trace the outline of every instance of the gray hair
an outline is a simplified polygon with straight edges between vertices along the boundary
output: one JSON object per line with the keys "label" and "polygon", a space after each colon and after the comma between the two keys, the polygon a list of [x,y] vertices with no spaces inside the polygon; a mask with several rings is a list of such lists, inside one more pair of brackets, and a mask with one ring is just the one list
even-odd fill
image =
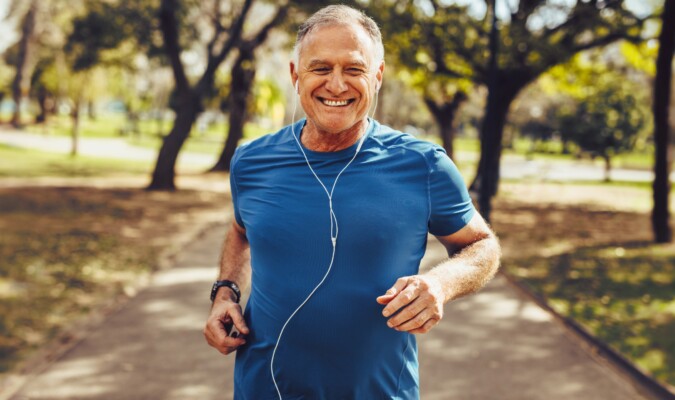
{"label": "gray hair", "polygon": [[293,52],[293,60],[297,64],[299,60],[300,47],[304,38],[313,30],[319,27],[333,25],[349,25],[355,23],[362,27],[372,40],[375,48],[375,59],[378,63],[384,61],[384,49],[381,32],[375,21],[363,12],[345,5],[331,5],[321,9],[313,14],[305,22],[301,24],[298,30]]}

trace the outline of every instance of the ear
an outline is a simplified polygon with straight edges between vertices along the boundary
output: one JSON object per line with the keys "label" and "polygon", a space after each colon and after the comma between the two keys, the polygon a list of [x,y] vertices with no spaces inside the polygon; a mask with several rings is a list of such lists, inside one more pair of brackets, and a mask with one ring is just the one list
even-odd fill
{"label": "ear", "polygon": [[296,67],[293,61],[291,61],[289,65],[290,72],[291,78],[291,82],[295,89],[296,93],[298,93],[299,92],[298,87],[298,79],[299,77],[297,72]]}
{"label": "ear", "polygon": [[383,60],[377,70],[376,75],[377,82],[376,86],[376,90],[378,93],[382,85],[383,77],[385,66],[385,64]]}

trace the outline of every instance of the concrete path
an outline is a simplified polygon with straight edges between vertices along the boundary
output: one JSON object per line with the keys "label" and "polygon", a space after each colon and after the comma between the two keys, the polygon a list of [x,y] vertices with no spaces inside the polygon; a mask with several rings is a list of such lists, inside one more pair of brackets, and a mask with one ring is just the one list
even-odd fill
{"label": "concrete path", "polygon": [[[62,358],[49,366],[42,374],[29,378],[25,387],[11,399],[73,400],[78,399],[122,400],[228,399],[232,397],[233,357],[221,355],[206,344],[201,332],[209,308],[208,291],[215,276],[218,253],[223,237],[224,225],[218,225],[188,247],[171,269],[156,274],[151,285],[114,314]],[[499,275],[479,294],[448,304],[444,321],[427,335],[419,337],[421,388],[423,400],[472,399],[564,400],[573,399],[614,400],[644,399],[629,383],[581,348],[578,341],[533,302],[523,297]],[[422,268],[432,266],[443,256],[444,248],[433,239],[429,246]]]}

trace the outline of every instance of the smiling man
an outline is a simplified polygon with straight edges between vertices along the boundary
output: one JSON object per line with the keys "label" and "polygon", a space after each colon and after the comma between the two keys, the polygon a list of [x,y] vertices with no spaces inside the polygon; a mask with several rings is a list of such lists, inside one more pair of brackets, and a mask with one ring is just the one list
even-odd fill
{"label": "smiling man", "polygon": [[[223,247],[219,277],[211,291],[213,305],[204,332],[207,342],[225,355],[236,351],[234,399],[419,399],[416,334],[428,333],[442,318],[444,303],[479,290],[497,271],[500,253],[497,239],[474,208],[461,176],[442,148],[392,129],[368,117],[368,112],[381,85],[384,71],[384,50],[379,28],[368,16],[347,6],[329,6],[312,15],[299,29],[290,74],[299,102],[307,117],[271,134],[239,147],[232,162],[230,176],[235,215]],[[449,258],[423,275],[418,272],[429,232],[447,247]],[[240,286],[251,284],[251,291],[244,315],[239,304]],[[233,326],[240,335],[229,334]]]}

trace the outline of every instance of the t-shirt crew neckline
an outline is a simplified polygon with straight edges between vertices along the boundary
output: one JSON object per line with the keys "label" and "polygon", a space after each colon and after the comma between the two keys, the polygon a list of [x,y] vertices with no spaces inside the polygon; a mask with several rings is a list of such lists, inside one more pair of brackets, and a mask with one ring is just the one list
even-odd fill
{"label": "t-shirt crew neckline", "polygon": [[[354,144],[342,150],[331,152],[319,152],[308,149],[307,147],[303,145],[301,139],[302,131],[306,123],[306,118],[303,118],[296,123],[294,127],[294,131],[299,133],[298,141],[308,158],[319,159],[336,159],[348,156],[353,156],[357,148],[361,138]],[[368,117],[369,123],[368,127],[364,135],[366,136],[362,148],[363,149],[369,136],[371,135],[377,123],[374,119]]]}

